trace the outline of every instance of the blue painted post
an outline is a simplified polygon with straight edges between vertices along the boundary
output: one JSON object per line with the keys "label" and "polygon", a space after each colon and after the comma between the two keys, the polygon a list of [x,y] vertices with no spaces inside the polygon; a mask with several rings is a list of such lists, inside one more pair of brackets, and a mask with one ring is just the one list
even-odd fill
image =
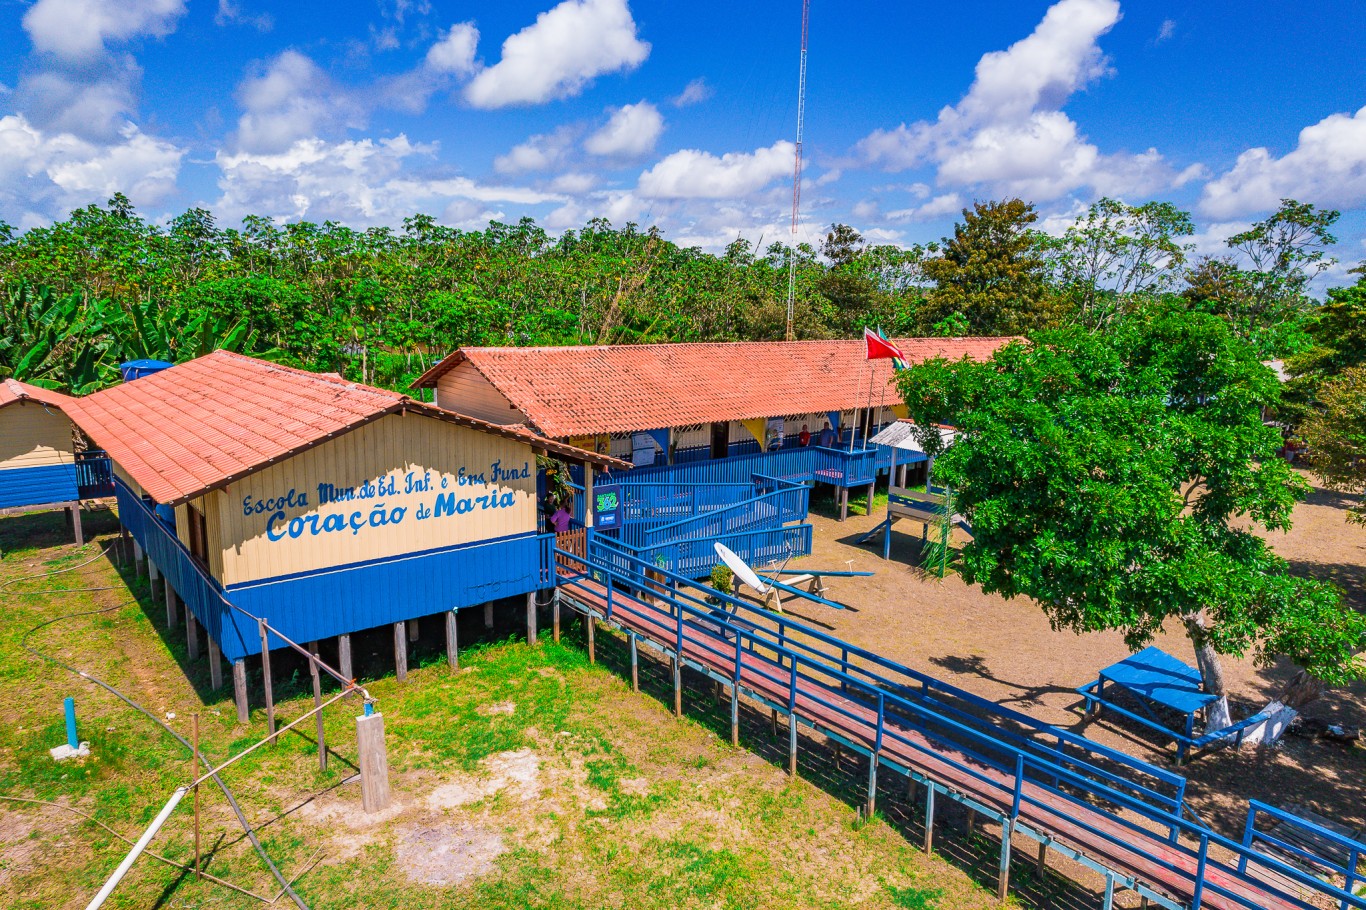
{"label": "blue painted post", "polygon": [[1250,848],[1255,827],[1256,806],[1249,806],[1248,814],[1243,833],[1242,842],[1244,852],[1240,853],[1238,867],[1239,874],[1246,874],[1247,860],[1247,852]]}
{"label": "blue painted post", "polygon": [[80,744],[77,735],[76,720],[74,698],[70,697],[66,697],[64,701],[65,720],[66,724],[67,744],[73,751],[79,749]]}
{"label": "blue painted post", "polygon": [[[1356,848],[1352,848],[1349,854],[1349,860],[1346,868],[1344,882],[1344,889],[1349,895],[1353,893],[1353,887],[1357,880],[1357,869],[1360,858],[1360,853]],[[1348,910],[1350,902],[1348,898],[1344,898],[1340,905],[1340,910]]]}
{"label": "blue painted post", "polygon": [[1209,834],[1202,833],[1200,839],[1200,847],[1196,872],[1193,895],[1190,910],[1200,910],[1202,903],[1208,852]]}
{"label": "blue painted post", "polygon": [[1022,790],[1024,779],[1024,769],[1025,759],[1023,753],[1017,753],[1015,776],[1015,781],[1011,813],[1011,820],[1018,818],[1022,796]]}

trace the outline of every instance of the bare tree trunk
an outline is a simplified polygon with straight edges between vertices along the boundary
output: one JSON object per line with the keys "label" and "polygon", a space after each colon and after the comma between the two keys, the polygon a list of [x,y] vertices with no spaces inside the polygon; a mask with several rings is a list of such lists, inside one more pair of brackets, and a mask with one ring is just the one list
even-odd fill
{"label": "bare tree trunk", "polygon": [[1322,696],[1326,689],[1326,684],[1310,674],[1306,670],[1300,669],[1286,684],[1276,699],[1284,705],[1297,711],[1302,711],[1304,707]]}
{"label": "bare tree trunk", "polygon": [[1191,614],[1182,618],[1195,652],[1197,666],[1200,671],[1206,692],[1218,696],[1217,701],[1212,702],[1208,708],[1206,731],[1211,732],[1229,726],[1231,722],[1221,658],[1207,640],[1207,621],[1203,614]]}

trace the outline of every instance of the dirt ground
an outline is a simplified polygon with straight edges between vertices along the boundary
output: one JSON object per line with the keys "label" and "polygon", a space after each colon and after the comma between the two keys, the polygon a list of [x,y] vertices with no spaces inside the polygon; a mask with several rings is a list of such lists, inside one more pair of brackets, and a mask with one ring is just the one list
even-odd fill
{"label": "dirt ground", "polygon": [[[1175,751],[1103,720],[1083,726],[1077,687],[1096,679],[1098,670],[1130,654],[1120,634],[1053,631],[1040,607],[1030,600],[986,595],[954,574],[942,580],[920,572],[920,526],[906,520],[897,523],[889,561],[881,560],[881,541],[861,546],[856,542],[884,516],[851,515],[845,523],[812,514],[816,542],[808,566],[875,571],[873,578],[833,579],[830,594],[852,608],[842,611],[794,604],[789,612],[813,622],[850,641],[987,698],[1159,764],[1170,765]],[[1233,835],[1240,835],[1249,797],[1280,806],[1298,803],[1359,830],[1366,827],[1366,749],[1287,736],[1278,747],[1219,751],[1197,759],[1180,770],[1189,778],[1188,801],[1206,820]],[[1300,573],[1329,580],[1343,587],[1352,606],[1366,610],[1366,528],[1345,523],[1347,501],[1318,488],[1295,509],[1293,530],[1272,536],[1273,547]],[[1260,668],[1250,659],[1227,659],[1225,669],[1234,719],[1253,713],[1274,697],[1294,670],[1289,664]],[[1307,715],[1355,727],[1366,727],[1366,683],[1330,692],[1306,711]],[[1190,644],[1175,624],[1155,644],[1193,665]]]}

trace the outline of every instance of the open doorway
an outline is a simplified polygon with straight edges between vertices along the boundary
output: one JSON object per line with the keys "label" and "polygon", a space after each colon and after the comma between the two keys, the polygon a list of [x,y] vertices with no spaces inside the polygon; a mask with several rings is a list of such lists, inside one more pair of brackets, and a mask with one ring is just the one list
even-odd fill
{"label": "open doorway", "polygon": [[711,423],[711,458],[717,459],[726,457],[728,453],[730,429],[728,422]]}

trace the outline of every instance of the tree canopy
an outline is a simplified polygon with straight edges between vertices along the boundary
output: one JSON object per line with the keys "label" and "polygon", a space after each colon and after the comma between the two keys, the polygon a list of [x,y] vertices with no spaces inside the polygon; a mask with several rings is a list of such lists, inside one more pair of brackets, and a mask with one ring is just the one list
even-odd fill
{"label": "tree canopy", "polygon": [[[1333,586],[1289,575],[1287,565],[1254,530],[1288,528],[1292,506],[1306,486],[1276,454],[1281,435],[1262,421],[1262,408],[1278,400],[1279,383],[1252,346],[1236,337],[1224,319],[1164,306],[1133,315],[1099,334],[1076,327],[1038,334],[1032,343],[1012,343],[985,363],[930,361],[901,372],[899,384],[913,420],[921,427],[956,425],[958,438],[935,462],[935,477],[953,488],[974,536],[961,553],[962,575],[988,592],[1033,598],[1057,627],[1080,632],[1118,629],[1136,649],[1172,619],[1185,625],[1211,691],[1223,694],[1217,655],[1253,654],[1264,662],[1285,655],[1319,679],[1337,684],[1366,671],[1356,655],[1366,643],[1366,619],[1346,606]],[[927,452],[938,447],[938,432],[924,433]]]}

